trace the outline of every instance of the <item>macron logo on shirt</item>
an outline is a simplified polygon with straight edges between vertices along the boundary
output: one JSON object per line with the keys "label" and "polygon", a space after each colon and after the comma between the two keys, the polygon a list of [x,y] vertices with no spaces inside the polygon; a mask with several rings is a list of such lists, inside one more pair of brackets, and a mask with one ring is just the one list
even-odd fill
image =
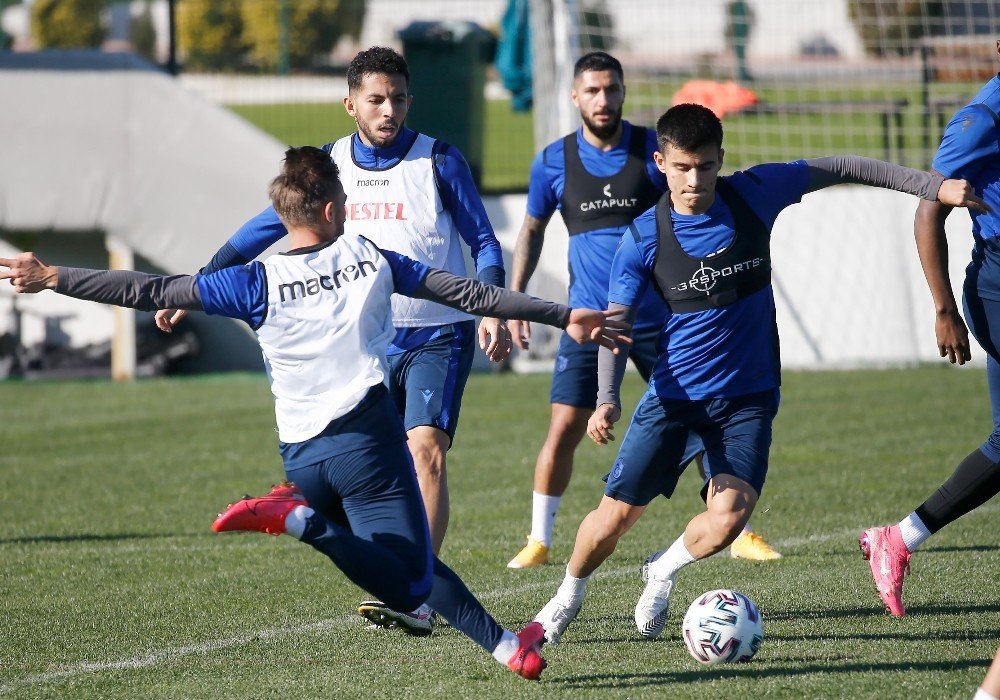
{"label": "macron logo on shirt", "polygon": [[366,202],[362,203],[354,202],[345,205],[345,215],[347,220],[355,221],[374,220],[393,220],[406,221],[403,202]]}
{"label": "macron logo on shirt", "polygon": [[290,301],[295,301],[297,298],[316,295],[323,291],[334,291],[340,289],[342,285],[367,276],[368,272],[375,272],[377,268],[374,263],[368,260],[363,260],[337,270],[332,275],[322,275],[312,278],[285,283],[278,286],[279,298],[281,302]]}

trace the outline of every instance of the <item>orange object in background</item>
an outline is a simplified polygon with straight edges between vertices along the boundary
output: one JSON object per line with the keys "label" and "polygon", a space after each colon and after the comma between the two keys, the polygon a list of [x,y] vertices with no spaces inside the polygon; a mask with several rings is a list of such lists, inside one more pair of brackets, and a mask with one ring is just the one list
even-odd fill
{"label": "orange object in background", "polygon": [[719,82],[707,80],[693,80],[684,84],[673,97],[672,105],[691,103],[699,104],[710,109],[721,119],[728,113],[737,112],[747,107],[758,104],[759,100],[755,92],[734,82]]}

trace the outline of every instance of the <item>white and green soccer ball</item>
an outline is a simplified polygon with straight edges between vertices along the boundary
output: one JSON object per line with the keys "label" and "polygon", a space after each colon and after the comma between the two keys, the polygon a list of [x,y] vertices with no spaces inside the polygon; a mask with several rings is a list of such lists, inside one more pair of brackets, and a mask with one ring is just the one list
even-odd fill
{"label": "white and green soccer ball", "polygon": [[682,625],[682,632],[685,644],[690,654],[703,665],[748,661],[756,654],[763,640],[763,630],[762,617],[756,605],[744,594],[731,590],[721,589],[707,592],[695,599],[686,612]]}

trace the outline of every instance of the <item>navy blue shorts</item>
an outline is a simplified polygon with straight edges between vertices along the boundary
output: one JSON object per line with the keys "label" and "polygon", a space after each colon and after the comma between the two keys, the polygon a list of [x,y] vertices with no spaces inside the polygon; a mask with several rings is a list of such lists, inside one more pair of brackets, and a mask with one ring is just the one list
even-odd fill
{"label": "navy blue shorts", "polygon": [[472,367],[476,344],[476,329],[473,321],[451,324],[450,329],[444,329],[438,337],[414,349],[387,358],[390,372],[389,388],[393,400],[402,418],[406,431],[419,426],[430,426],[438,428],[454,438],[465,387]]}
{"label": "navy blue shorts", "polygon": [[750,484],[760,495],[766,477],[773,422],[779,403],[779,391],[770,390],[728,399],[685,400],[663,398],[648,392],[640,400],[611,471],[605,478],[607,496],[632,505],[645,506],[658,495],[671,496],[684,469],[702,448],[706,454],[705,466],[707,479],[719,474],[730,474]]}
{"label": "navy blue shorts", "polygon": [[994,427],[990,435],[979,449],[992,461],[1000,463],[1000,349],[1000,302],[982,298],[975,287],[975,279],[966,279],[963,302],[966,322],[970,331],[987,353],[987,377]]}
{"label": "navy blue shorts", "polygon": [[[555,403],[593,410],[596,406],[597,385],[598,345],[592,344],[579,345],[564,333],[561,338],[555,362],[550,395],[550,403]],[[649,381],[658,353],[657,342],[660,328],[652,328],[635,334],[629,356],[645,382]]]}

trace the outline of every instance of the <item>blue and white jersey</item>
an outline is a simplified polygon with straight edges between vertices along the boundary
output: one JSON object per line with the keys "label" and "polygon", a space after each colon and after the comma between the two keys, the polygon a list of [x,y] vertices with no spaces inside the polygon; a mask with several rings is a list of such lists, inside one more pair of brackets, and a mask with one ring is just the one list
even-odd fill
{"label": "blue and white jersey", "polygon": [[[452,227],[469,247],[480,281],[498,286],[505,285],[502,251],[475,185],[468,164],[457,148],[440,141],[433,141],[430,157],[420,160],[435,185],[410,195],[415,199],[424,199],[426,212],[449,220]],[[355,212],[356,226],[348,222],[353,232],[370,237],[377,237],[375,230],[380,222],[401,215],[395,205],[375,210],[365,199],[365,191],[388,179],[382,176],[403,162],[422,134],[403,127],[391,145],[384,147],[367,146],[356,133],[347,138],[350,153],[341,155],[338,164],[342,171],[360,169],[366,176],[349,179],[341,175],[349,206],[352,201],[370,205]],[[272,207],[245,223],[229,240],[204,270],[211,273],[224,265],[239,264],[251,260],[286,235],[287,231]],[[414,348],[436,337],[437,325],[421,325],[409,322],[397,324],[398,333],[389,348],[390,355]]]}
{"label": "blue and white jersey", "polygon": [[427,266],[392,251],[383,251],[364,237],[342,236],[337,241],[269,257],[264,261],[196,277],[205,313],[242,319],[257,333],[274,399],[279,438],[284,443],[299,443],[320,434],[330,422],[353,410],[373,386],[387,381],[386,350],[395,333],[391,316],[391,296],[396,292],[411,295],[430,270]]}
{"label": "blue and white jersey", "polygon": [[986,214],[968,210],[972,219],[975,244],[972,261],[967,270],[967,278],[975,280],[980,296],[992,300],[1000,300],[1000,206],[1000,124],[995,121],[1000,113],[1000,75],[987,82],[967,106],[958,111],[948,124],[933,162],[933,168],[946,177],[967,179],[992,211]]}
{"label": "blue and white jersey", "polygon": [[[590,231],[568,237],[568,266],[570,282],[568,300],[570,306],[602,309],[607,308],[610,270],[616,247],[627,225]],[[562,206],[566,175],[566,163],[563,138],[549,145],[536,156],[531,167],[526,214],[538,219],[546,219]],[[584,140],[582,128],[576,132],[578,151],[583,165],[590,174],[599,177],[611,177],[621,171],[627,160],[632,127],[628,121],[623,121],[623,133],[619,144],[605,152]],[[634,326],[637,331],[661,324],[666,312],[666,306],[657,294],[649,293],[640,306]],[[666,192],[666,180],[653,163],[652,154],[658,148],[654,130],[647,130],[647,150],[649,158],[646,169],[651,183],[661,192]]]}
{"label": "blue and white jersey", "polygon": [[[667,314],[659,340],[662,350],[653,371],[650,387],[658,395],[665,398],[694,400],[733,397],[778,387],[780,368],[774,326],[775,309],[772,288],[768,287],[726,306],[683,314]],[[760,165],[726,178],[770,231],[779,213],[785,208],[798,202],[808,190],[809,176],[805,160],[790,163]],[[657,232],[654,207],[637,218],[634,225],[638,233],[638,240],[628,231],[621,239],[611,270],[610,302],[634,306],[651,287],[657,251]],[[717,195],[708,211],[699,215],[684,215],[671,210],[675,235],[684,251],[693,257],[707,257],[725,250],[733,240],[735,231],[732,213]]]}

